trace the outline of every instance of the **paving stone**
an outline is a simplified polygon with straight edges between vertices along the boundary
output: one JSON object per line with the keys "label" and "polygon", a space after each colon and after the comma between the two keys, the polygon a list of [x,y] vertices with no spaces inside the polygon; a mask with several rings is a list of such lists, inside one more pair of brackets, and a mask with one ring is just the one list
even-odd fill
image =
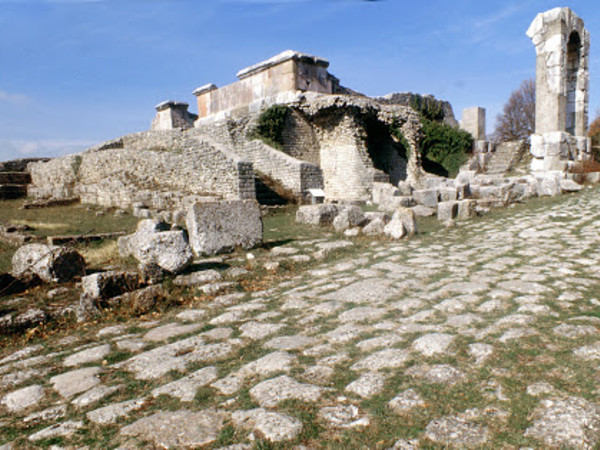
{"label": "paving stone", "polygon": [[385,349],[374,353],[362,359],[353,365],[350,369],[357,371],[361,371],[365,370],[372,371],[377,371],[381,369],[402,367],[409,358],[410,354],[407,351],[399,349]]}
{"label": "paving stone", "polygon": [[250,339],[255,340],[259,340],[277,332],[279,330],[285,326],[282,324],[277,324],[254,322],[248,322],[244,324],[239,327],[242,332],[241,337]]}
{"label": "paving stone", "polygon": [[407,375],[422,379],[429,383],[452,385],[464,381],[466,377],[463,372],[447,364],[440,364],[438,365],[424,365],[414,366],[406,370]]}
{"label": "paving stone", "polygon": [[591,325],[574,325],[563,323],[553,329],[554,334],[572,339],[582,337],[588,335],[593,335],[598,334],[597,328]]}
{"label": "paving stone", "polygon": [[533,424],[525,431],[525,436],[532,437],[542,442],[547,446],[555,448],[594,448],[600,441],[600,409],[598,405],[578,397],[567,397],[565,398],[555,398],[542,400],[534,411],[531,417]]}
{"label": "paving stone", "polygon": [[175,323],[164,325],[153,329],[147,332],[143,337],[144,341],[154,342],[158,342],[166,340],[172,337],[178,336],[191,333],[199,329],[204,325],[200,324],[196,324],[182,325]]}
{"label": "paving stone", "polygon": [[529,385],[526,391],[528,395],[536,397],[541,396],[545,394],[551,394],[555,392],[555,390],[552,385],[547,382],[538,382]]}
{"label": "paving stone", "polygon": [[469,354],[476,359],[476,365],[481,365],[492,355],[494,351],[494,347],[492,345],[483,343],[474,343],[469,345]]}
{"label": "paving stone", "polygon": [[504,343],[514,340],[517,340],[537,335],[539,333],[535,329],[531,328],[515,328],[508,330],[500,337],[498,339],[499,342]]}
{"label": "paving stone", "polygon": [[330,332],[324,334],[324,338],[328,341],[334,344],[346,343],[355,339],[361,334],[367,330],[367,327],[350,324],[346,324],[338,327]]}
{"label": "paving stone", "polygon": [[575,356],[582,358],[586,360],[595,360],[600,359],[600,342],[596,342],[596,343],[580,347],[574,351]]}
{"label": "paving stone", "polygon": [[550,291],[549,288],[538,283],[518,280],[513,280],[509,281],[497,283],[499,288],[504,289],[522,294],[540,294],[545,293]]}
{"label": "paving stone", "polygon": [[88,349],[82,351],[69,356],[63,362],[64,365],[68,367],[76,366],[82,364],[99,361],[101,360],[110,353],[110,344],[105,344],[99,346]]}
{"label": "paving stone", "polygon": [[73,405],[80,408],[84,408],[114,393],[124,388],[124,385],[107,386],[105,385],[99,385],[90,389],[71,401]]}
{"label": "paving stone", "polygon": [[188,321],[190,322],[197,321],[205,317],[207,313],[206,310],[200,309],[189,309],[191,310],[182,311],[176,315],[177,319],[184,321]]}
{"label": "paving stone", "polygon": [[378,304],[387,300],[395,294],[389,288],[390,281],[382,278],[370,278],[353,283],[334,292],[326,294],[324,297],[326,299],[346,302],[372,304]]}
{"label": "paving stone", "polygon": [[214,325],[218,325],[231,323],[240,321],[245,317],[246,313],[243,311],[228,311],[212,319],[209,323]]}
{"label": "paving stone", "polygon": [[223,278],[221,274],[217,271],[213,269],[208,269],[177,276],[173,280],[173,284],[177,286],[195,286],[199,285],[218,281]]}
{"label": "paving stone", "polygon": [[297,359],[296,357],[284,351],[273,352],[243,366],[238,370],[237,374],[243,378],[259,375],[267,375],[276,372],[288,372]]}
{"label": "paving stone", "polygon": [[66,417],[67,413],[67,406],[63,404],[54,406],[41,411],[36,412],[29,415],[23,419],[23,423],[32,425],[47,422],[55,421],[61,418]]}
{"label": "paving stone", "polygon": [[98,367],[90,367],[71,371],[52,377],[49,382],[53,384],[53,388],[63,397],[68,398],[92,388],[100,383],[98,375],[102,370]]}
{"label": "paving stone", "polygon": [[0,403],[4,406],[11,412],[19,412],[32,406],[37,404],[44,398],[45,394],[43,387],[39,385],[32,385],[6,394],[0,401]]}
{"label": "paving stone", "polygon": [[2,365],[15,361],[24,359],[38,352],[43,349],[42,345],[36,344],[38,345],[31,345],[26,347],[0,359],[0,365]]}
{"label": "paving stone", "polygon": [[270,340],[265,343],[265,347],[270,348],[282,350],[300,350],[306,347],[316,344],[318,341],[317,339],[312,337],[300,335],[294,335],[292,336],[282,336],[274,338]]}
{"label": "paving stone", "polygon": [[209,366],[192,373],[189,375],[180,379],[154,389],[152,392],[152,397],[157,397],[160,395],[168,395],[179,398],[183,402],[189,402],[193,401],[199,388],[207,385],[214,381],[218,378],[218,368],[211,366]]}
{"label": "paving stone", "polygon": [[405,339],[401,336],[396,334],[387,334],[362,341],[356,344],[356,346],[363,351],[370,351],[378,348],[385,347],[390,347],[394,345],[399,342],[401,342]]}
{"label": "paving stone", "polygon": [[339,315],[338,319],[343,323],[354,322],[370,321],[374,321],[378,319],[388,312],[385,309],[368,307],[356,307],[345,312]]}
{"label": "paving stone", "polygon": [[140,339],[126,339],[120,340],[115,342],[115,344],[119,350],[124,350],[134,352],[141,350],[147,346],[147,343]]}
{"label": "paving stone", "polygon": [[426,427],[424,436],[428,439],[436,443],[458,448],[475,448],[480,447],[490,440],[491,436],[488,428],[466,420],[458,416],[447,416],[431,421]]}
{"label": "paving stone", "polygon": [[127,328],[123,325],[114,325],[116,326],[112,326],[106,327],[98,331],[97,335],[98,337],[113,336],[125,333]]}
{"label": "paving stone", "polygon": [[420,407],[424,407],[426,404],[422,397],[412,388],[406,390],[391,400],[388,404],[391,410],[398,414],[405,414],[409,412],[413,409]]}
{"label": "paving stone", "polygon": [[345,391],[352,393],[364,398],[369,398],[381,392],[383,389],[386,379],[384,375],[377,372],[368,372],[346,386]]}
{"label": "paving stone", "polygon": [[455,336],[442,333],[433,333],[422,336],[414,341],[411,347],[425,356],[433,356],[437,354],[447,354],[447,350],[454,340]]}
{"label": "paving stone", "polygon": [[303,428],[301,421],[297,419],[284,414],[268,411],[261,408],[251,410],[234,412],[231,416],[232,421],[235,427],[258,432],[261,437],[271,442],[277,442],[293,440],[300,434]]}
{"label": "paving stone", "polygon": [[324,392],[323,388],[309,384],[300,383],[285,375],[261,382],[249,390],[251,398],[263,407],[274,407],[279,403],[286,400],[293,399],[308,402],[316,402]]}
{"label": "paving stone", "polygon": [[225,414],[219,411],[207,410],[197,412],[185,410],[181,410],[173,412],[160,411],[124,427],[120,431],[120,435],[137,437],[144,441],[149,441],[159,448],[194,448],[210,444],[216,440],[224,424]]}
{"label": "paving stone", "polygon": [[85,416],[92,422],[102,425],[106,425],[114,423],[120,419],[128,416],[132,412],[139,410],[145,407],[147,403],[147,398],[141,398],[139,399],[135,399],[113,404],[88,412]]}
{"label": "paving stone", "polygon": [[61,423],[55,424],[47,428],[41,430],[31,435],[27,438],[32,442],[36,442],[44,439],[48,439],[56,437],[65,437],[70,436],[80,429],[83,428],[84,424],[82,421],[66,421]]}
{"label": "paving stone", "polygon": [[340,406],[325,407],[320,409],[318,416],[322,421],[326,422],[328,426],[337,428],[346,429],[361,427],[366,427],[370,425],[370,420],[368,416],[360,414],[359,408],[354,405],[342,405]]}

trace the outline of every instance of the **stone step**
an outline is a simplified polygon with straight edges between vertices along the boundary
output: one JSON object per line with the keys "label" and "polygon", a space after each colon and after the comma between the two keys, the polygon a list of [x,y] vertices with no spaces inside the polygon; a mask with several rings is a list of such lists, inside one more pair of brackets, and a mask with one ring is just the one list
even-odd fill
{"label": "stone step", "polygon": [[31,183],[31,174],[24,172],[0,172],[0,184],[15,185],[23,185]]}
{"label": "stone step", "polygon": [[27,195],[27,185],[7,184],[0,184],[0,199],[14,199],[24,197]]}

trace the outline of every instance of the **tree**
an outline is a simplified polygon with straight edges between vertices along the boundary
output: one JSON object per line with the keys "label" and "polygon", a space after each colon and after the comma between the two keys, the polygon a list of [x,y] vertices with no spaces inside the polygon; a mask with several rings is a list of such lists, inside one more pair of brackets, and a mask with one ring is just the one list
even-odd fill
{"label": "tree", "polygon": [[591,150],[595,160],[598,161],[600,160],[600,111],[596,111],[596,116],[589,127],[588,136],[591,140],[592,148]]}
{"label": "tree", "polygon": [[513,91],[503,109],[503,113],[497,116],[497,122],[494,134],[494,140],[501,142],[505,141],[520,140],[527,140],[531,134],[535,132],[535,79],[529,79],[522,82],[521,86],[517,90]]}

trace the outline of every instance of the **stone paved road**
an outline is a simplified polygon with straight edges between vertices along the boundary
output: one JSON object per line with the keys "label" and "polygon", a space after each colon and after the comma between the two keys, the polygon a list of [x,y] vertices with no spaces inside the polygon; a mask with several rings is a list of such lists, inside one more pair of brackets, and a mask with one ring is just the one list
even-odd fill
{"label": "stone paved road", "polygon": [[598,384],[600,365],[600,251],[600,193],[594,189],[543,207],[519,209],[496,220],[489,217],[428,236],[394,244],[375,242],[368,252],[319,266],[267,292],[223,296],[213,305],[172,315],[170,319],[97,329],[93,334],[33,345],[0,359],[0,449],[47,445],[136,448],[140,446],[171,448],[209,446],[215,448],[268,448],[266,442],[289,449],[295,446],[345,448],[482,447],[486,448],[553,447],[593,448],[600,444],[600,391]]}

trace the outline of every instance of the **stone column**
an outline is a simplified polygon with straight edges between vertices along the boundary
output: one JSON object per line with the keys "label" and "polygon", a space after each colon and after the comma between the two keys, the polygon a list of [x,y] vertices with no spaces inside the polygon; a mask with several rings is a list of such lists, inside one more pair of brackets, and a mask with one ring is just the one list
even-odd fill
{"label": "stone column", "polygon": [[531,151],[533,158],[531,168],[533,172],[563,171],[567,168],[568,162],[583,159],[588,155],[589,146],[587,137],[589,72],[589,58],[590,36],[581,19],[570,9],[565,7],[553,9],[537,15],[527,31],[527,36],[531,38],[536,50],[536,112],[535,133],[531,138]]}

